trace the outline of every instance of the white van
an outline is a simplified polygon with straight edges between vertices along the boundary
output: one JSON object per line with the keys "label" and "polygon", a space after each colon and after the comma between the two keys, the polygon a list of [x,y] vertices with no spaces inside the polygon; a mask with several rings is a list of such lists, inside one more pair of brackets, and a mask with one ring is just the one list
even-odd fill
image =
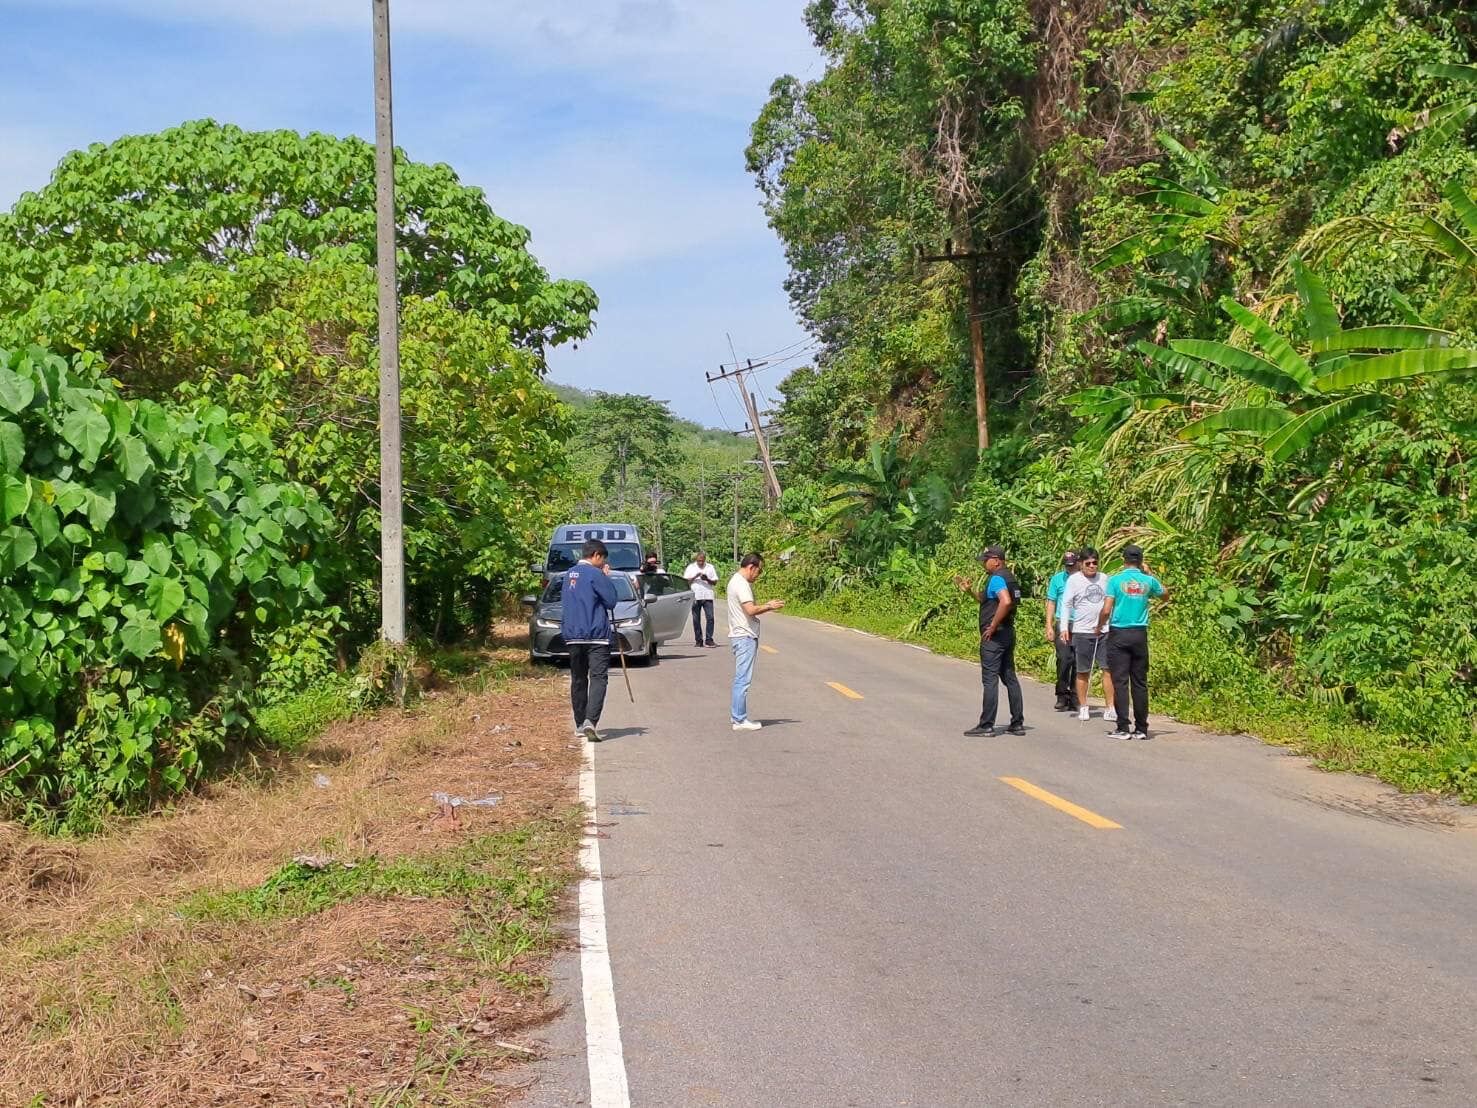
{"label": "white van", "polygon": [[637,526],[630,524],[614,523],[563,524],[553,531],[544,565],[533,567],[547,577],[572,569],[581,558],[583,545],[590,540],[600,540],[606,544],[611,571],[634,573],[641,568],[644,550]]}

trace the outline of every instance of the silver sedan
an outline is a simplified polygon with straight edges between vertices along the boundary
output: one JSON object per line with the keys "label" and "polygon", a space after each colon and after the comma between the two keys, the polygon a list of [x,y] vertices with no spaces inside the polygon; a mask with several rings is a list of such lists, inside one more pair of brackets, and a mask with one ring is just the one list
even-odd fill
{"label": "silver sedan", "polygon": [[[618,601],[613,613],[615,628],[620,637],[621,648],[628,657],[655,662],[658,645],[682,634],[690,618],[692,595],[690,585],[680,577],[664,574],[630,574],[616,572],[609,577],[616,589]],[[530,609],[529,631],[530,659],[536,662],[568,658],[568,649],[561,634],[563,574],[551,576],[540,596],[524,596],[522,603]]]}

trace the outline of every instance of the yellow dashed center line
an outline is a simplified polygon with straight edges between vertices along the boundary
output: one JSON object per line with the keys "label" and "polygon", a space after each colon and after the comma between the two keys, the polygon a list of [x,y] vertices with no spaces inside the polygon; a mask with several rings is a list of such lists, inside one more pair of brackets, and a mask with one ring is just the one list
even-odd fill
{"label": "yellow dashed center line", "polygon": [[828,686],[842,695],[850,699],[858,700],[865,699],[862,695],[842,684],[835,682],[827,682]]}
{"label": "yellow dashed center line", "polygon": [[1023,779],[1015,777],[1001,777],[999,780],[1024,793],[1097,829],[1122,829],[1121,825],[1115,822],[1053,794]]}
{"label": "yellow dashed center line", "polygon": [[775,648],[767,645],[761,644],[759,648],[762,651],[771,654],[777,654],[778,650]]}

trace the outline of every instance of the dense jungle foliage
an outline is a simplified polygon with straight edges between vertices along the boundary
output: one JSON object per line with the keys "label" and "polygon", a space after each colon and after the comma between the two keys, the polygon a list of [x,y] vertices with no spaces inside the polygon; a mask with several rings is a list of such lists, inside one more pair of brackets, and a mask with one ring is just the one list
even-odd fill
{"label": "dense jungle foliage", "polygon": [[[254,731],[258,710],[350,666],[378,631],[378,407],[372,146],[319,134],[251,133],[205,121],[68,154],[47,185],[0,216],[0,737],[0,809],[35,822],[84,831],[106,810],[130,810],[190,785],[211,758]],[[570,410],[542,383],[545,348],[588,335],[597,300],[583,283],[551,280],[526,249],[528,232],[495,216],[479,190],[462,185],[449,168],[396,159],[402,311],[401,358],[409,615],[414,634],[439,641],[484,626],[497,598],[520,583],[556,512],[550,494],[569,485]],[[372,697],[381,679],[343,693]]]}
{"label": "dense jungle foliage", "polygon": [[[1138,540],[1178,593],[1157,622],[1153,683],[1161,706],[1199,721],[1300,743],[1330,763],[1378,773],[1404,786],[1477,796],[1477,587],[1463,557],[1477,542],[1470,488],[1477,476],[1477,147],[1477,16],[1469,7],[1416,0],[1039,2],[1025,0],[813,0],[804,15],[826,67],[813,81],[782,77],[753,127],[748,162],[790,263],[789,294],[823,352],[783,384],[784,516],[767,542],[793,555],[769,586],[860,621],[970,651],[973,615],[948,581],[987,540],[1003,542],[1036,605],[1064,550],[1089,542],[1110,552]],[[982,332],[991,446],[977,450],[970,322]],[[1024,638],[1045,662],[1044,631]]]}

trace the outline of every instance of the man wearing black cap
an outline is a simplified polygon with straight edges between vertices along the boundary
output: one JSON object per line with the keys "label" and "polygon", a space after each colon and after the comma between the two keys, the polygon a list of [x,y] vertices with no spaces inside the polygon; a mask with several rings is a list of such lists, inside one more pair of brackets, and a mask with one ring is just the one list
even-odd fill
{"label": "man wearing black cap", "polygon": [[[1106,598],[1098,621],[1099,634],[1108,627],[1107,665],[1113,682],[1118,715],[1112,738],[1148,739],[1148,632],[1150,600],[1168,595],[1168,591],[1159,579],[1147,571],[1142,548],[1130,543],[1123,550],[1124,569],[1109,579]],[[1126,726],[1131,694],[1132,703],[1132,731]]]}
{"label": "man wearing black cap", "polygon": [[1045,609],[1046,621],[1045,627],[1048,640],[1054,644],[1056,655],[1055,711],[1075,711],[1077,707],[1076,691],[1074,687],[1075,667],[1075,654],[1071,645],[1061,641],[1057,631],[1057,610],[1065,592],[1068,580],[1077,569],[1078,553],[1069,550],[1063,554],[1062,568],[1053,575],[1048,586]]}
{"label": "man wearing black cap", "polygon": [[955,577],[955,584],[979,603],[980,655],[984,691],[981,717],[978,725],[964,732],[966,736],[993,737],[998,703],[998,684],[1005,684],[1010,712],[1009,734],[1024,735],[1023,699],[1014,664],[1015,637],[1013,623],[1020,599],[1020,589],[1014,577],[1005,565],[1003,548],[993,544],[979,556],[986,570],[986,581],[982,591],[976,589],[965,577]]}

